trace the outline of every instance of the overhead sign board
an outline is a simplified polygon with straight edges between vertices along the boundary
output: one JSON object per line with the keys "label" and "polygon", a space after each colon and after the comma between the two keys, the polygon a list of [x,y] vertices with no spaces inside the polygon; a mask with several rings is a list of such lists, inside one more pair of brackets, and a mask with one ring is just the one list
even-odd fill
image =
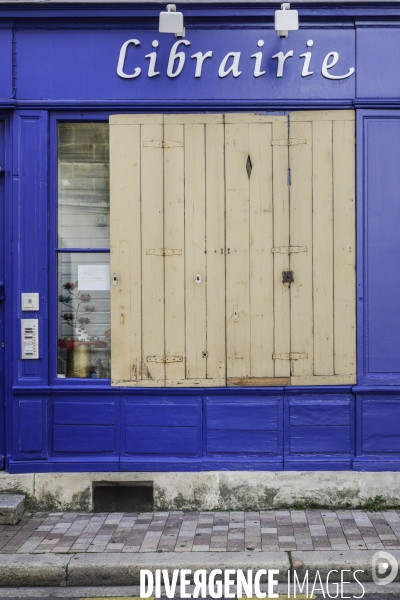
{"label": "overhead sign board", "polygon": [[256,29],[231,29],[187,30],[185,39],[148,30],[27,30],[18,32],[18,99],[75,100],[163,99],[168,100],[217,100],[352,99],[355,93],[355,34],[353,29],[308,29],[292,32],[288,38],[278,38],[274,30]]}

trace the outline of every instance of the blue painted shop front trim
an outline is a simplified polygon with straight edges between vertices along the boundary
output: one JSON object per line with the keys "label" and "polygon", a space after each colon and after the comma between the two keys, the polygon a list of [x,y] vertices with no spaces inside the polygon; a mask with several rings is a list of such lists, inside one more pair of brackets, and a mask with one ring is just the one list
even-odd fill
{"label": "blue painted shop front trim", "polygon": [[[185,14],[189,47],[182,79],[166,78],[167,53],[160,57],[160,79],[148,80],[146,55],[153,39],[159,39],[168,52],[175,40],[157,33],[159,6],[143,5],[30,6],[0,5],[0,107],[6,127],[5,187],[6,191],[6,337],[7,469],[12,473],[101,471],[316,470],[400,471],[400,323],[397,307],[400,295],[399,244],[399,172],[394,157],[399,156],[400,120],[399,99],[400,7],[391,4],[299,6],[302,29],[279,41],[271,27],[275,6],[245,5],[180,5]],[[56,347],[56,180],[57,120],[108,120],[109,114],[136,112],[286,112],[296,110],[343,109],[357,107],[357,325],[358,385],[301,388],[127,389],[111,388],[108,380],[57,380],[55,353],[48,350]],[[40,291],[40,311],[30,315],[41,319],[40,361],[19,360],[20,292]],[[218,80],[214,61],[202,80],[194,79],[190,54],[211,49],[220,57],[228,51],[240,50],[245,57],[243,78]],[[130,53],[126,69],[139,65],[143,72],[137,81],[117,78],[116,67],[121,42],[136,36],[141,40],[140,54]],[[321,59],[330,51],[339,51],[341,74],[355,65],[355,75],[342,81],[326,81],[321,75]],[[252,78],[253,54],[260,38],[265,39],[266,79]],[[276,61],[270,60],[275,51],[295,51],[282,80],[276,78]],[[307,39],[313,39],[313,77],[301,78],[302,59]]]}
{"label": "blue painted shop front trim", "polygon": [[301,389],[273,388],[198,390],[138,390],[127,395],[126,390],[89,390],[76,393],[76,388],[60,390],[15,389],[13,401],[13,446],[7,460],[7,467],[10,473],[81,471],[145,471],[272,470],[319,470],[400,471],[400,387],[391,391],[354,389],[339,386]]}
{"label": "blue painted shop front trim", "polygon": [[280,388],[175,390],[137,390],[127,395],[126,390],[98,391],[94,389],[77,395],[75,390],[34,390],[32,395],[21,388],[15,390],[14,402],[13,433],[14,446],[8,460],[8,470],[13,473],[31,472],[33,465],[36,472],[88,471],[150,471],[265,470],[338,470],[351,469],[356,450],[355,437],[354,397],[349,386],[299,389]]}

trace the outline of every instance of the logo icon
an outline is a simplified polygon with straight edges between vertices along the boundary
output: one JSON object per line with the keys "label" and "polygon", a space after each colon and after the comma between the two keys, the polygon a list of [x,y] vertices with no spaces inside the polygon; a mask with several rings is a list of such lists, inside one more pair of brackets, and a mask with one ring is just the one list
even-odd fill
{"label": "logo icon", "polygon": [[390,584],[396,578],[399,569],[397,561],[393,555],[384,551],[379,551],[374,554],[372,561],[372,576],[374,583],[381,586]]}

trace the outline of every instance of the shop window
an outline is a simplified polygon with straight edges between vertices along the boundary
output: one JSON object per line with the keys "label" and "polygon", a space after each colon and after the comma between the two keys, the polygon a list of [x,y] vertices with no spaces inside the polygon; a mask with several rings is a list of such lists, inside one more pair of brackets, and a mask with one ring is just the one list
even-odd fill
{"label": "shop window", "polygon": [[58,318],[58,377],[77,378],[110,378],[110,352],[110,307],[109,226],[109,131],[107,123],[60,123],[58,129]]}

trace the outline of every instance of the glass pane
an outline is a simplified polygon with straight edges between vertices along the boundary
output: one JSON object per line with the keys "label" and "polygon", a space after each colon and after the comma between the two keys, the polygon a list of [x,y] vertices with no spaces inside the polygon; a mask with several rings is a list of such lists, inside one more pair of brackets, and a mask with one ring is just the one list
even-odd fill
{"label": "glass pane", "polygon": [[83,248],[109,248],[109,142],[108,123],[60,123],[58,129],[58,247]]}
{"label": "glass pane", "polygon": [[57,372],[59,377],[98,378],[110,378],[111,341],[110,320],[110,292],[109,253],[58,253],[58,363]]}

